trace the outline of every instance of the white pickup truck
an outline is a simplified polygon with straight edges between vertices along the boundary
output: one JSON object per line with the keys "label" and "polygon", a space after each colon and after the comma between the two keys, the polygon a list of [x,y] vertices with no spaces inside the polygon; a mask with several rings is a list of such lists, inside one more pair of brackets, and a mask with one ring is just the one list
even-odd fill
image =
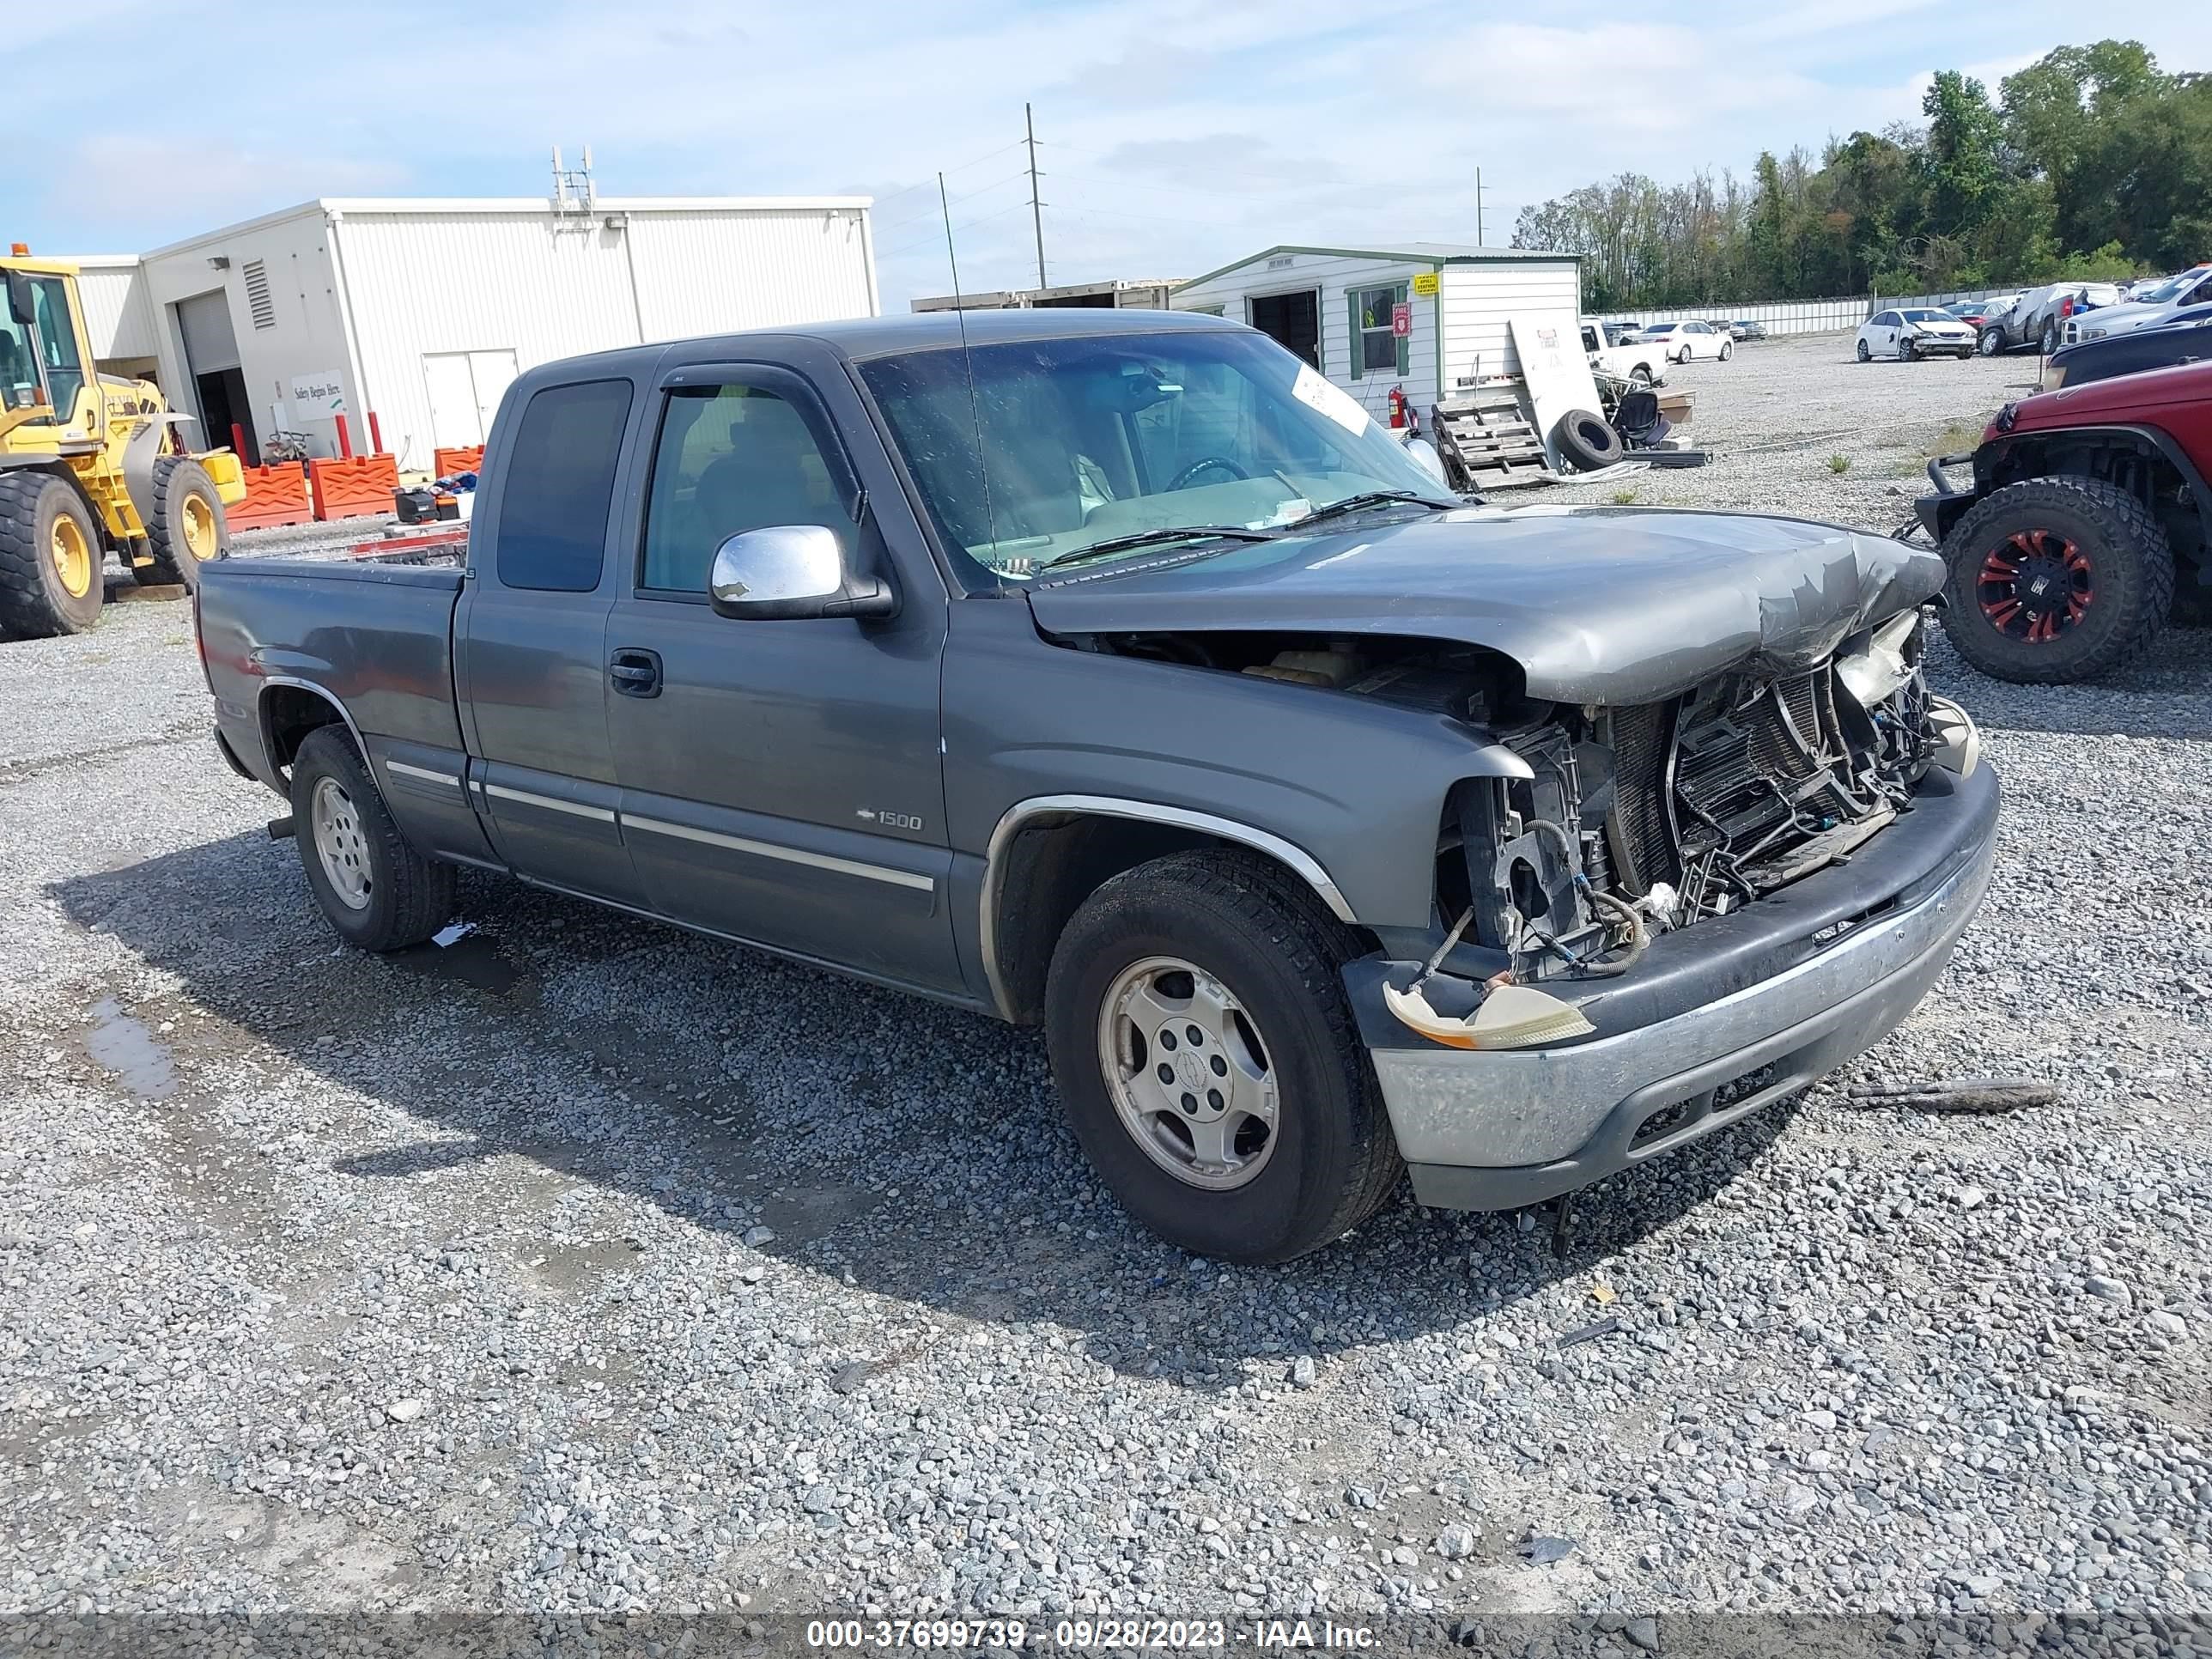
{"label": "white pickup truck", "polygon": [[1590,317],[1579,319],[1583,344],[1593,367],[1623,379],[1634,379],[1653,386],[1664,383],[1667,356],[1663,343],[1625,343],[1621,337],[1632,330],[1629,325],[1607,323]]}

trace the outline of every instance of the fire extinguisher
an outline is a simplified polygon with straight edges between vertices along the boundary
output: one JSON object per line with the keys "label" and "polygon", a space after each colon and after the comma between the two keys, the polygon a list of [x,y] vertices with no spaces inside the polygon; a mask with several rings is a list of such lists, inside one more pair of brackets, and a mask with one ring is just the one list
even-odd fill
{"label": "fire extinguisher", "polygon": [[1407,398],[1401,385],[1393,386],[1388,394],[1390,410],[1389,426],[1394,429],[1403,429],[1413,424]]}

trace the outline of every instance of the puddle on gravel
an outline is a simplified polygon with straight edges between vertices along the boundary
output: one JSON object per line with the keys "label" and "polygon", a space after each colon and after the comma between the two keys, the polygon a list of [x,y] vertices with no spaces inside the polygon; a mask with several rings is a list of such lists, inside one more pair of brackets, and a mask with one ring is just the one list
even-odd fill
{"label": "puddle on gravel", "polygon": [[84,1042],[88,1054],[98,1064],[118,1075],[131,1091],[148,1099],[165,1098],[174,1091],[176,1083],[175,1065],[169,1048],[141,1022],[125,1013],[115,998],[102,999],[91,1011],[95,1025]]}
{"label": "puddle on gravel", "polygon": [[471,933],[447,946],[427,943],[391,953],[384,960],[428,978],[460,982],[495,995],[505,996],[521,979],[521,971],[482,933]]}

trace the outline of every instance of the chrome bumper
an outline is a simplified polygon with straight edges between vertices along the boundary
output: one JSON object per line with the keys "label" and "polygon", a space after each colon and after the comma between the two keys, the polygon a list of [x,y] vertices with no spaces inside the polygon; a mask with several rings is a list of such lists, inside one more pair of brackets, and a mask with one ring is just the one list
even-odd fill
{"label": "chrome bumper", "polygon": [[[1370,1049],[1395,1135],[1421,1202],[1449,1208],[1507,1209],[1559,1194],[1740,1119],[1792,1092],[1873,1045],[1906,1017],[1940,974],[1988,887],[1995,854],[1993,801],[1988,833],[1948,874],[1905,906],[1868,919],[1813,957],[1738,991],[1653,1024],[1548,1050],[1474,1052],[1428,1046]],[[1715,1090],[1771,1067],[1771,1072],[1740,1097],[1717,1103]],[[1878,842],[1860,855],[1871,866],[1881,859]]]}

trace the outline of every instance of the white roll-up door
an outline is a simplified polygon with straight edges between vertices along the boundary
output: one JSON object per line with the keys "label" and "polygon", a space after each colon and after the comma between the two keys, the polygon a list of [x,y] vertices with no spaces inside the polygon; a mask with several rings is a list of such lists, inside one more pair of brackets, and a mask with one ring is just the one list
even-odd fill
{"label": "white roll-up door", "polygon": [[175,308],[191,371],[195,376],[240,367],[241,359],[233,327],[226,292],[218,290],[177,301]]}

